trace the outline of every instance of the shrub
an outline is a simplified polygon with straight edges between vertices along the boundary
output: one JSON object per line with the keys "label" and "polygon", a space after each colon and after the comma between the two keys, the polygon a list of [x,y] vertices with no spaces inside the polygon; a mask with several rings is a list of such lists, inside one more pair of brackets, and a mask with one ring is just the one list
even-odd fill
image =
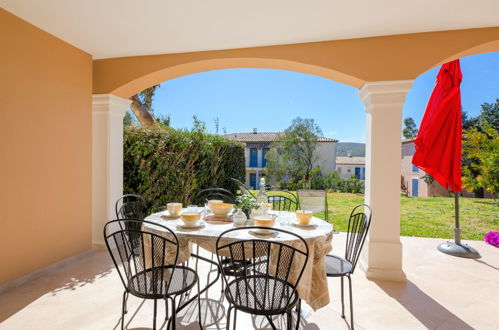
{"label": "shrub", "polygon": [[133,126],[126,126],[124,133],[124,192],[140,194],[145,198],[152,211],[155,211],[169,202],[181,202],[185,205],[192,203],[199,204],[203,202],[195,200],[196,193],[202,189],[214,187],[224,188],[235,193],[237,188],[230,178],[234,178],[244,181],[245,173],[244,148],[241,144],[227,140],[221,137],[205,133],[203,128],[190,131],[184,131],[171,129],[165,130],[151,130]]}
{"label": "shrub", "polygon": [[[340,177],[337,171],[330,171],[323,174],[320,166],[316,166],[310,173],[310,189],[328,190],[334,192],[355,193],[360,194],[364,193],[364,182],[356,178],[352,174],[352,177],[348,179],[344,179]],[[281,189],[293,190],[302,189],[308,189],[307,182],[303,179],[297,178],[293,176],[286,181],[280,181],[276,188]]]}

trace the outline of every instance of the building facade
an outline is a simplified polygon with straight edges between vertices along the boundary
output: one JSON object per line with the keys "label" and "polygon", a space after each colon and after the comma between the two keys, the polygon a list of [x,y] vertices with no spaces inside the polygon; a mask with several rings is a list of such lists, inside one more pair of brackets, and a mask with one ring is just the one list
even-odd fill
{"label": "building facade", "polygon": [[352,177],[352,174],[356,178],[361,180],[365,180],[365,157],[357,157],[351,155],[344,157],[344,156],[336,158],[336,169],[338,173],[341,178],[348,179]]}
{"label": "building facade", "polygon": [[436,181],[428,185],[424,178],[426,172],[425,172],[412,164],[412,159],[415,152],[415,145],[412,139],[402,141],[402,153],[401,176],[401,186],[405,188],[405,192],[408,196],[417,197],[449,196],[449,192]]}
{"label": "building facade", "polygon": [[[282,134],[277,132],[259,132],[255,128],[252,133],[233,133],[222,136],[225,138],[243,143],[245,147],[246,177],[246,185],[255,189],[259,189],[259,185],[260,177],[266,175],[266,154],[270,149],[271,143],[277,141]],[[322,167],[323,172],[334,171],[336,168],[336,145],[338,140],[322,137],[317,137],[317,150],[319,157],[315,164]]]}
{"label": "building facade", "polygon": [[[409,196],[416,197],[449,196],[447,190],[435,181],[431,184],[427,184],[424,178],[426,173],[412,164],[412,158],[415,152],[415,147],[413,139],[401,141],[401,190]],[[353,176],[361,180],[365,180],[365,157],[356,157],[349,156],[345,157],[336,157],[336,168],[341,178],[347,179]],[[471,194],[465,191],[462,195],[469,196]]]}

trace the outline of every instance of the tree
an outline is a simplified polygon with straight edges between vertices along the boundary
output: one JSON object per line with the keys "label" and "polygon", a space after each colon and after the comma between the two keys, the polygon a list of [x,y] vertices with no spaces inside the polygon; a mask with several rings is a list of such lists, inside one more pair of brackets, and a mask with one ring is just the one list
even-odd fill
{"label": "tree", "polygon": [[128,110],[125,114],[125,115],[123,119],[123,125],[125,126],[129,126],[133,124],[134,122],[134,120],[129,111]]}
{"label": "tree", "polygon": [[161,115],[156,118],[158,126],[163,129],[169,129],[171,126],[171,117],[168,113],[168,115]]}
{"label": "tree", "polygon": [[271,162],[270,167],[275,169],[269,170],[269,175],[277,175],[275,168],[281,166],[286,169],[287,173],[293,178],[295,182],[303,179],[310,187],[310,174],[318,157],[317,150],[317,137],[322,136],[322,132],[320,128],[313,119],[305,119],[298,117],[292,121],[290,126],[284,131],[279,140],[271,145],[271,149],[279,150],[278,157],[273,154],[266,159]]}
{"label": "tree", "polygon": [[267,161],[266,166],[266,170],[268,178],[269,176],[270,182],[268,183],[277,184],[284,180],[289,169],[287,161],[280,155],[278,150],[274,147],[269,150],[266,154],[265,157]]}
{"label": "tree", "polygon": [[404,138],[408,139],[412,139],[416,137],[418,132],[417,126],[416,125],[414,121],[411,117],[406,117],[403,122],[405,126],[403,130],[403,134]]}
{"label": "tree", "polygon": [[465,188],[475,190],[484,189],[495,195],[499,194],[499,135],[498,130],[494,128],[491,124],[487,123],[482,127],[482,131],[476,128],[471,128],[464,134],[463,147],[463,154],[469,161],[463,165],[463,181]]}
{"label": "tree", "polygon": [[158,126],[154,117],[153,114],[152,102],[155,91],[159,88],[159,85],[154,85],[134,95],[130,98],[132,102],[130,107],[132,111],[135,115],[138,121],[142,127],[149,128],[157,128]]}
{"label": "tree", "polygon": [[[481,105],[481,110],[478,116],[469,118],[466,112],[463,111],[462,121],[463,123],[463,155],[462,159],[463,179],[464,186],[468,189],[473,190],[476,197],[484,198],[484,190],[494,189],[493,187],[486,189],[486,184],[494,184],[488,179],[490,172],[494,173],[495,164],[491,163],[489,168],[483,166],[483,160],[486,163],[492,161],[487,155],[479,155],[477,151],[488,147],[493,148],[494,142],[493,136],[498,134],[499,128],[499,99],[496,99],[495,103],[485,103]],[[480,148],[474,150],[472,148]],[[487,162],[485,158],[489,159]]]}
{"label": "tree", "polygon": [[496,99],[495,103],[485,103],[481,105],[481,112],[479,116],[478,115],[479,125],[483,127],[488,124],[495,130],[499,130],[499,99]]}

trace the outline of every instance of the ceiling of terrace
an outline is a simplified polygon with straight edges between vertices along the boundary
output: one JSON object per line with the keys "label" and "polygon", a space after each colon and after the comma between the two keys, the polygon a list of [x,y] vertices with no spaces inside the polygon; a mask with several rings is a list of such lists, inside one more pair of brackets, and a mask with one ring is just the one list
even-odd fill
{"label": "ceiling of terrace", "polygon": [[42,29],[91,54],[96,58],[104,58],[237,48],[366,37],[422,32],[499,26],[499,0],[419,0],[415,1],[385,0],[201,0],[0,0],[1,7]]}

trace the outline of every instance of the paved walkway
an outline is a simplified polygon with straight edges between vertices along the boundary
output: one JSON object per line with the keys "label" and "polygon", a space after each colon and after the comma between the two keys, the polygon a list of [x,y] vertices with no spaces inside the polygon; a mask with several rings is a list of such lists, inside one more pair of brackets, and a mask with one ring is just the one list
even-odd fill
{"label": "paved walkway", "polygon": [[[444,240],[434,239],[401,237],[404,248],[404,269],[409,280],[405,283],[367,281],[361,269],[357,269],[353,280],[355,303],[355,329],[498,329],[499,297],[499,249],[478,241],[468,242],[482,254],[482,260],[463,259],[447,256],[437,251],[436,246]],[[122,286],[107,254],[103,252],[93,252],[42,277],[0,295],[0,329],[119,329],[121,308]],[[349,329],[348,325],[340,316],[339,279],[330,279],[330,293],[332,300],[330,304],[314,313],[306,309],[307,319],[301,325],[301,329]],[[127,328],[136,330],[152,328],[152,303],[131,297],[129,301],[129,312],[126,316]],[[215,287],[202,302],[204,323],[207,329],[225,329],[224,306],[217,303],[221,291]],[[238,313],[237,329],[262,329],[269,328],[266,320]],[[198,329],[196,306],[192,306],[178,317],[179,329]],[[345,234],[334,235],[333,243],[336,253],[342,254]],[[164,315],[164,307],[160,306],[158,315]]]}

